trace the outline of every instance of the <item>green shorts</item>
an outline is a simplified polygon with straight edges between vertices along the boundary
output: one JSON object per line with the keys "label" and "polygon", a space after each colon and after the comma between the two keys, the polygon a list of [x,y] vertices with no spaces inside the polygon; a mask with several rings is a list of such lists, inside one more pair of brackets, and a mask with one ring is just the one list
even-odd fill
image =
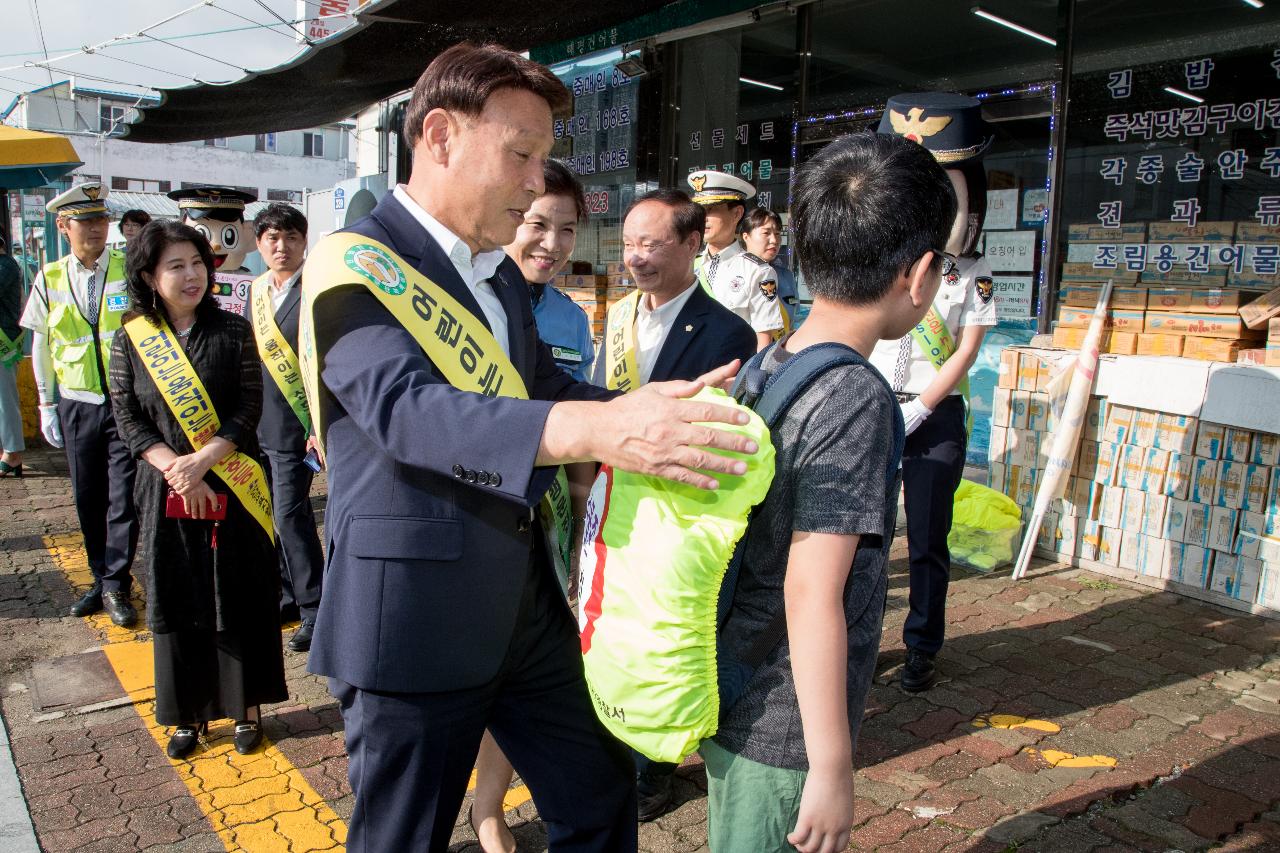
{"label": "green shorts", "polygon": [[712,853],[739,853],[743,851],[794,853],[794,849],[787,841],[787,836],[796,826],[807,771],[777,768],[756,762],[729,751],[707,738],[698,749],[705,762],[708,785],[708,840]]}

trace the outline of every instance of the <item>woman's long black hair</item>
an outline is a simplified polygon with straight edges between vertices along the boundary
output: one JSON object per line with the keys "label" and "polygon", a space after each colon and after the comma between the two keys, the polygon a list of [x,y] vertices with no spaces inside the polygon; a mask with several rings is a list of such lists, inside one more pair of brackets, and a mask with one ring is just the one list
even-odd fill
{"label": "woman's long black hair", "polygon": [[156,219],[147,224],[128,247],[126,261],[127,289],[134,311],[147,317],[158,325],[160,320],[170,321],[164,302],[142,276],[144,272],[154,277],[161,257],[169,246],[184,242],[194,244],[206,267],[208,279],[205,294],[196,308],[197,320],[206,319],[221,308],[214,295],[214,256],[208,240],[195,229],[178,221]]}

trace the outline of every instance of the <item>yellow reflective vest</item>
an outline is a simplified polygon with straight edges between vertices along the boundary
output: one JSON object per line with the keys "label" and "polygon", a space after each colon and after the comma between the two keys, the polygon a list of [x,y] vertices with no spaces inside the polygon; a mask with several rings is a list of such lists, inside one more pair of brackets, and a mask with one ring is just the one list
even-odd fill
{"label": "yellow reflective vest", "polygon": [[[129,305],[126,286],[124,253],[110,249],[96,331],[99,353],[94,352],[95,328],[84,317],[72,294],[67,269],[74,259],[71,255],[46,265],[43,270],[45,290],[48,307],[47,331],[51,355],[59,388],[106,395],[107,390],[104,386],[113,338]],[[101,359],[101,375],[99,371],[98,354]]]}

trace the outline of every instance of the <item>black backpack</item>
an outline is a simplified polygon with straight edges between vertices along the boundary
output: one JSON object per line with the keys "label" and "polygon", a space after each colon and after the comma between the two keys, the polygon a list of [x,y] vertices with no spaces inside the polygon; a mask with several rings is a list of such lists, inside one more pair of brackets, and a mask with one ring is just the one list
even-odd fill
{"label": "black backpack", "polygon": [[[847,365],[865,366],[884,386],[886,393],[892,394],[891,388],[879,373],[858,353],[846,345],[828,342],[807,347],[786,361],[772,374],[766,373],[760,366],[775,344],[758,353],[741,368],[731,395],[740,403],[753,409],[772,430],[795,401],[817,377],[831,369]],[[755,671],[778,644],[786,632],[785,607],[781,607],[740,657],[732,658],[719,647],[717,657],[718,680],[721,719],[741,697]],[[717,632],[722,635],[733,602],[744,554],[746,538],[745,533],[737,544],[726,571],[719,593],[717,609]],[[893,421],[893,451],[886,477],[886,488],[896,479],[905,438],[903,419],[895,414]],[[758,509],[757,505],[748,521],[748,531]]]}

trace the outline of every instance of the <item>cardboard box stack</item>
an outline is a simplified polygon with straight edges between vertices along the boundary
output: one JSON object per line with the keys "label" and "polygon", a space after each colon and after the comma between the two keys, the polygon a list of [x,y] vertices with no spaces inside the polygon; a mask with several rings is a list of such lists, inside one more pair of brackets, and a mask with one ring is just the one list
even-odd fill
{"label": "cardboard box stack", "polygon": [[597,339],[602,339],[608,308],[631,292],[633,285],[623,265],[615,263],[606,265],[604,275],[583,275],[565,274],[558,275],[553,283],[585,310],[592,325],[592,334]]}
{"label": "cardboard box stack", "polygon": [[1166,221],[1122,225],[1112,229],[1090,224],[1069,225],[1054,344],[1070,348],[1079,348],[1102,282],[1109,279],[1115,284],[1101,351],[1121,354],[1168,355],[1215,361],[1266,363],[1263,348],[1267,319],[1280,313],[1280,227],[1248,222],[1201,222],[1193,227]]}
{"label": "cardboard box stack", "polygon": [[[1066,494],[1054,504],[1036,539],[1042,549],[1100,570],[1115,569],[1182,586],[1218,593],[1235,602],[1280,610],[1280,434],[1227,427],[1186,416],[1109,404],[1105,397],[1092,397]],[[992,414],[989,484],[1012,498],[1029,514],[1045,465],[1053,424],[1045,387],[1047,367],[1044,350],[1008,347],[1003,354]]]}

